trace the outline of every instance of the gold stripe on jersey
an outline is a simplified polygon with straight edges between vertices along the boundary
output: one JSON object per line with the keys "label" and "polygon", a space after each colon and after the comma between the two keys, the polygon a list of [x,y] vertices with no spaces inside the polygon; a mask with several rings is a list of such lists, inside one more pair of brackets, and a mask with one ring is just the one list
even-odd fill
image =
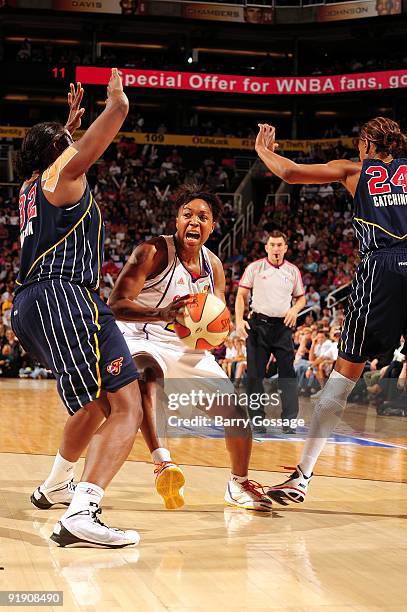
{"label": "gold stripe on jersey", "polygon": [[[101,387],[100,362],[100,352],[99,348],[98,335],[96,331],[94,335],[96,356],[97,357],[96,362],[96,370],[98,389],[96,395],[96,399],[100,398],[101,391]],[[95,313],[95,325],[99,332],[101,328],[98,320],[99,314],[98,309],[96,304],[92,298],[89,290],[85,287],[85,291],[87,292],[88,296],[94,307]]]}
{"label": "gold stripe on jersey", "polygon": [[380,225],[376,223],[364,220],[365,219],[354,217],[354,219],[362,223],[376,227],[380,229],[387,234],[394,238],[399,240],[403,240],[407,237],[407,233],[401,236],[398,236],[392,233],[384,228]]}
{"label": "gold stripe on jersey", "polygon": [[101,213],[99,207],[97,203],[95,203],[96,208],[99,216],[98,240],[97,247],[98,266],[97,268],[97,283],[93,290],[95,290],[99,288],[100,280],[101,269],[100,254],[100,242],[102,226],[102,218]]}
{"label": "gold stripe on jersey", "polygon": [[67,234],[63,237],[56,243],[50,247],[35,260],[28,271],[26,277],[26,281],[31,273],[33,269],[39,261],[54,249],[55,249],[74,232],[77,227],[81,223],[88,213],[92,205],[93,199],[92,195],[90,192],[89,204],[85,212],[75,225],[69,230]]}

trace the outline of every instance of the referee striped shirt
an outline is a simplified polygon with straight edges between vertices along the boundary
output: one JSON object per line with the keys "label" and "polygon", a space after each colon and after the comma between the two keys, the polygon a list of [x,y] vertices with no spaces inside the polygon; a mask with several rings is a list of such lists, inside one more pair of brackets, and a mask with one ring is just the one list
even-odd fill
{"label": "referee striped shirt", "polygon": [[251,263],[246,269],[239,283],[239,287],[250,289],[252,293],[252,301],[251,308],[253,312],[264,314],[271,317],[284,317],[292,303],[292,298],[299,298],[305,294],[301,273],[298,267],[284,260],[280,266],[274,266],[267,257]]}

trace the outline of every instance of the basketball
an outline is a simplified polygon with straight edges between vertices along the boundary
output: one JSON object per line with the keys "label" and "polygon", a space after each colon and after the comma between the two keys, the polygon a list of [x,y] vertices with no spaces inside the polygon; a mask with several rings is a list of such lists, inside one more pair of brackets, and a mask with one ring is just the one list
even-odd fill
{"label": "basketball", "polygon": [[191,302],[186,306],[185,317],[182,323],[178,321],[175,322],[175,330],[179,338],[190,348],[200,350],[210,350],[222,344],[229,334],[230,322],[230,315],[229,311],[221,299],[212,294],[204,293],[201,293],[191,296]]}

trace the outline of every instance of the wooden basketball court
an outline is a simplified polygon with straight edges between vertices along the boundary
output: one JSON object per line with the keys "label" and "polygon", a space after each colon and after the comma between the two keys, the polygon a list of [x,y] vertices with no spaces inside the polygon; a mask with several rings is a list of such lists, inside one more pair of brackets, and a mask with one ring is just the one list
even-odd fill
{"label": "wooden basketball court", "polygon": [[[113,551],[96,549],[58,549],[47,539],[62,510],[38,511],[31,506],[28,497],[49,472],[66,416],[52,381],[1,380],[0,385],[0,568],[0,591],[63,590],[63,610],[170,610],[174,612],[196,610],[275,610],[331,612],[381,610],[402,612],[407,609],[405,578],[407,563],[407,451],[407,420],[400,417],[378,417],[370,407],[350,405],[343,434],[325,447],[306,504],[287,508],[276,505],[272,515],[259,515],[223,505],[224,488],[229,472],[223,439],[195,437],[170,440],[173,456],[184,468],[187,480],[185,508],[175,512],[166,511],[154,489],[152,467],[140,436],[128,461],[112,483],[104,499],[102,520],[121,527],[137,529],[142,537],[139,547]],[[281,482],[285,473],[282,466],[296,465],[301,447],[302,434],[287,440],[279,436],[254,443],[251,478],[266,484]],[[312,403],[303,400],[300,415],[307,419]]]}

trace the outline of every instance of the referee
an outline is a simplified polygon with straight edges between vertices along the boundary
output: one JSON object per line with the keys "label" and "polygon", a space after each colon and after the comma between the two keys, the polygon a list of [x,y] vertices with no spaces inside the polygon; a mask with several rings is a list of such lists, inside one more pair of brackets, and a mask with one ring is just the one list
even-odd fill
{"label": "referee", "polygon": [[[279,378],[279,387],[281,391],[282,420],[296,419],[298,412],[298,397],[296,377],[293,364],[294,360],[294,349],[291,328],[295,327],[298,314],[306,304],[301,274],[298,268],[284,259],[288,246],[287,236],[283,232],[275,230],[270,234],[265,247],[267,257],[253,262],[246,268],[239,284],[235,308],[237,335],[246,339],[247,353],[247,392],[249,396],[250,418],[258,417],[253,425],[255,433],[266,433],[261,419],[265,416],[264,407],[257,408],[259,394],[264,393],[263,382],[271,352],[276,360]],[[251,310],[248,321],[244,320],[245,303],[251,292]],[[295,433],[291,426],[285,425],[282,433]]]}

